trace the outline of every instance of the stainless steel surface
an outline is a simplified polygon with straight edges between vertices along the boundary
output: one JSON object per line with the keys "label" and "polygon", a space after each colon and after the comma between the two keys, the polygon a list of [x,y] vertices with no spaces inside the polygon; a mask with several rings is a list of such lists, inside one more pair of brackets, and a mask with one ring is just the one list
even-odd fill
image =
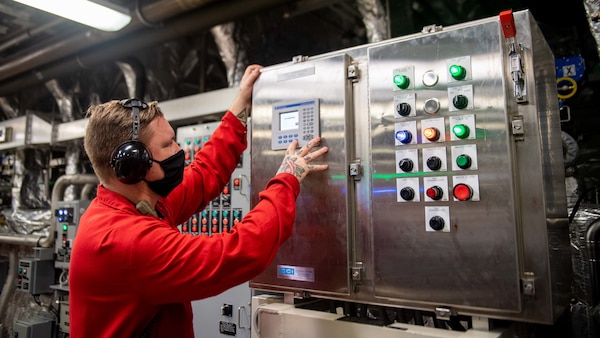
{"label": "stainless steel surface", "polygon": [[[310,179],[303,181],[297,203],[296,221],[293,236],[281,247],[272,264],[264,273],[251,281],[251,286],[260,287],[275,284],[287,289],[318,290],[325,293],[339,295],[349,295],[348,238],[348,201],[349,191],[347,174],[349,163],[347,145],[352,128],[347,117],[350,106],[350,83],[345,76],[349,58],[344,54],[313,61],[308,61],[281,67],[265,68],[255,87],[252,117],[252,206],[258,202],[258,192],[264,189],[268,180],[276,173],[285,155],[285,150],[271,151],[271,121],[273,105],[285,101],[318,98],[320,102],[320,125],[322,144],[332,149],[323,159],[331,165],[327,172],[311,174]],[[313,281],[307,281],[278,278],[278,264],[313,271]]]}
{"label": "stainless steel surface", "polygon": [[[252,184],[254,194],[260,191],[281,163],[283,151],[270,151],[271,108],[277,102],[306,96],[323,98],[321,119],[324,141],[331,148],[326,160],[331,169],[322,176],[307,178],[302,187],[294,235],[284,246],[269,269],[251,283],[251,287],[319,297],[428,310],[444,307],[461,314],[551,324],[567,306],[571,270],[570,266],[566,200],[553,56],[536,23],[528,11],[514,12],[517,35],[515,40],[504,38],[498,16],[310,58],[305,62],[284,64],[265,69],[254,92],[253,157]],[[355,67],[360,75],[355,81],[340,88],[346,68],[330,66],[316,76],[279,81],[279,74],[291,74],[311,65],[327,64],[342,58]],[[512,42],[522,48],[527,102],[515,97],[508,56]],[[316,282],[290,281],[277,277],[277,265],[318,267]],[[453,192],[454,186],[469,185],[472,197],[461,201]],[[461,79],[453,79],[448,71],[452,64],[462,66],[467,75]],[[407,75],[411,84],[404,90],[394,85],[393,75]],[[412,141],[405,144],[394,138],[396,133],[406,128],[413,133]],[[404,173],[398,166],[399,159],[412,156],[414,169]],[[469,126],[471,133],[465,138],[457,137],[451,128],[461,124]],[[435,126],[441,132],[437,142],[426,139],[424,129]],[[468,153],[472,166],[463,170],[458,166],[458,156]],[[349,165],[358,162],[363,173],[359,180],[349,174]],[[409,185],[415,193],[413,199],[403,200],[399,191]],[[433,156],[441,159],[441,169],[430,169],[426,161]],[[403,101],[413,108],[405,117],[395,111]],[[443,192],[441,200],[434,199],[428,194],[434,186]],[[524,127],[522,134],[513,133],[514,120]],[[459,95],[465,96],[464,107],[452,101]],[[437,102],[436,110],[425,103]]]}

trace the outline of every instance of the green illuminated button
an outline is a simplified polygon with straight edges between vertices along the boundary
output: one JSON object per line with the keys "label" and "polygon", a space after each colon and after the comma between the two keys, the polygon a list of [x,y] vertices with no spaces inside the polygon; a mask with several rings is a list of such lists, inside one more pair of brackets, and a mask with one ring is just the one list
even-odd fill
{"label": "green illuminated button", "polygon": [[453,132],[458,138],[463,139],[468,137],[470,133],[470,130],[468,126],[464,124],[456,124],[452,129]]}
{"label": "green illuminated button", "polygon": [[465,154],[460,154],[456,159],[456,163],[459,168],[463,169],[467,169],[471,167],[471,165],[472,161],[470,156]]}
{"label": "green illuminated button", "polygon": [[449,69],[450,75],[456,80],[461,80],[465,78],[466,76],[466,69],[463,67],[459,65],[451,65]]}
{"label": "green illuminated button", "polygon": [[407,76],[399,74],[395,74],[393,80],[395,84],[395,85],[401,89],[406,89],[408,88],[410,84],[410,80]]}
{"label": "green illuminated button", "polygon": [[68,228],[67,224],[63,224],[62,227],[63,231],[67,231],[68,229]]}

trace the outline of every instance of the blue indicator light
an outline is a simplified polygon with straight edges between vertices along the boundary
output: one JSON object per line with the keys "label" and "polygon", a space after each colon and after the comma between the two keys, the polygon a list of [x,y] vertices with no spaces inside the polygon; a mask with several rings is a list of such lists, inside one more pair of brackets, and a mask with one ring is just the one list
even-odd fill
{"label": "blue indicator light", "polygon": [[395,135],[396,139],[403,144],[407,144],[411,142],[412,138],[412,135],[409,131],[405,130],[399,130],[401,131],[397,131]]}

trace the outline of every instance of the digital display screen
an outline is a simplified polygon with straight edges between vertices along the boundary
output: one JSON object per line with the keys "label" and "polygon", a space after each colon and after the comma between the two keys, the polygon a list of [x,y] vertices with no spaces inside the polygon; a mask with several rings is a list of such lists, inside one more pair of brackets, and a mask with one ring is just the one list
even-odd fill
{"label": "digital display screen", "polygon": [[284,131],[298,129],[299,125],[299,111],[295,110],[297,111],[284,112],[279,115],[279,119],[280,131]]}

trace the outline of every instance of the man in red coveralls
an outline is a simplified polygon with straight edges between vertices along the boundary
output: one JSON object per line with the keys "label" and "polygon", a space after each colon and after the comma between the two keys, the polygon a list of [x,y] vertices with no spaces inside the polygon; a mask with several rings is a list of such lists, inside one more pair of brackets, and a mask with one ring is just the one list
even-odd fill
{"label": "man in red coveralls", "polygon": [[147,104],[137,99],[114,101],[91,107],[88,111],[89,120],[84,141],[85,150],[100,181],[96,197],[81,218],[71,257],[69,282],[70,334],[71,338],[116,337],[194,337],[191,301],[213,296],[254,277],[265,269],[273,259],[280,245],[291,235],[296,211],[296,198],[300,191],[300,182],[312,171],[326,170],[328,165],[310,163],[328,151],[325,147],[312,151],[319,138],[298,149],[296,141],[288,148],[282,166],[259,195],[261,201],[230,232],[211,236],[195,236],[179,233],[177,225],[183,223],[217,197],[229,179],[247,145],[246,126],[253,86],[260,74],[261,66],[252,64],[245,71],[238,94],[209,141],[203,146],[190,165],[184,166],[184,152],[176,142],[174,131],[155,102]]}

